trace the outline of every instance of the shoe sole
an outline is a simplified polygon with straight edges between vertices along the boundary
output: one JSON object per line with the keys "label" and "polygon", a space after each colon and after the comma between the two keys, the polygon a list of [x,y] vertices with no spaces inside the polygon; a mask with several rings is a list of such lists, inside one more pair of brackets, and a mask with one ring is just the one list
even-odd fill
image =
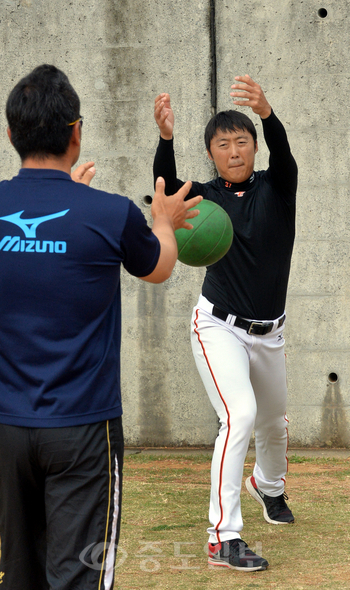
{"label": "shoe sole", "polygon": [[257,571],[262,571],[267,569],[268,568],[268,564],[265,566],[246,567],[234,566],[230,564],[225,561],[223,561],[215,559],[209,557],[208,560],[208,564],[214,566],[226,567],[230,569],[234,569],[235,570],[248,572]]}
{"label": "shoe sole", "polygon": [[291,521],[287,522],[272,520],[268,515],[266,507],[262,499],[255,489],[253,485],[251,484],[250,477],[248,477],[245,482],[246,487],[251,496],[262,506],[263,510],[263,515],[266,521],[271,524],[282,525],[286,525],[294,523],[294,519]]}

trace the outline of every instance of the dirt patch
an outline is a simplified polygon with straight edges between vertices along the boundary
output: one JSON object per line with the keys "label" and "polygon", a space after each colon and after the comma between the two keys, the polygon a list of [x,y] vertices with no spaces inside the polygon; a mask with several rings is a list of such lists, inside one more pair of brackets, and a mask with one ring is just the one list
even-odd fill
{"label": "dirt patch", "polygon": [[[147,471],[157,470],[161,471],[168,470],[190,470],[198,473],[207,471],[210,464],[210,460],[198,463],[192,462],[187,459],[183,460],[175,458],[169,458],[163,459],[157,460],[151,460],[143,462],[128,460],[127,462],[127,466],[130,471],[135,470]],[[338,472],[341,473],[344,471],[344,463],[338,464],[327,463],[322,464],[306,462],[304,463],[289,463],[288,470],[288,474],[320,474],[328,472],[332,472],[334,474]],[[251,461],[246,461],[244,465],[247,469],[254,466],[254,460]],[[346,460],[346,465],[350,470],[350,460]]]}
{"label": "dirt patch", "polygon": [[[289,464],[288,471],[291,474],[321,474],[326,472],[330,472],[334,473],[339,472],[344,472],[344,465],[330,464],[322,465],[307,463],[301,463],[299,464]],[[349,467],[350,469],[350,462]]]}
{"label": "dirt patch", "polygon": [[144,463],[140,463],[136,462],[133,464],[130,460],[128,463],[128,469],[133,470],[140,470],[151,471],[156,469],[161,471],[168,470],[177,470],[189,469],[192,471],[199,472],[208,471],[208,462],[198,463],[193,463],[187,460],[182,461],[177,459],[163,459],[159,461],[148,461]]}

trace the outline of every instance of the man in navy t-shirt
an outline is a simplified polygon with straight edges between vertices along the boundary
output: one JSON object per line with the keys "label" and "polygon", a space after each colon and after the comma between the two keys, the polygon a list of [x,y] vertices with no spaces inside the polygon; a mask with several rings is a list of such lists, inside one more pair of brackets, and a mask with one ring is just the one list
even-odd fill
{"label": "man in navy t-shirt", "polygon": [[20,81],[10,93],[7,103],[8,134],[23,163],[18,176],[0,183],[0,490],[1,581],[4,589],[18,590],[112,588],[116,549],[119,533],[123,444],[121,417],[120,368],[121,313],[120,306],[120,264],[132,275],[149,282],[164,282],[170,275],[178,257],[174,229],[192,226],[185,220],[198,214],[187,210],[201,201],[200,197],[184,202],[190,183],[169,199],[165,197],[163,179],[158,180],[152,206],[153,228],[149,228],[142,213],[128,198],[87,187],[94,174],[93,162],[83,165],[71,177],[71,168],[79,158],[82,128],[79,99],[64,73],[53,66],[41,65]]}

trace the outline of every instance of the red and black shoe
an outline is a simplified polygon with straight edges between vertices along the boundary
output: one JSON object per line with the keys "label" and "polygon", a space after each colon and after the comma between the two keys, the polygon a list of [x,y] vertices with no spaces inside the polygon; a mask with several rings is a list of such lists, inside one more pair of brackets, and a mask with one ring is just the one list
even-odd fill
{"label": "red and black shoe", "polygon": [[248,491],[255,500],[260,503],[263,508],[264,519],[271,524],[290,524],[294,522],[294,517],[291,511],[286,504],[288,497],[286,493],[284,493],[276,497],[268,496],[259,490],[254,477],[252,476],[247,478],[245,484]]}
{"label": "red and black shoe", "polygon": [[248,545],[240,538],[234,539],[215,544],[208,543],[208,562],[210,565],[227,567],[232,569],[251,572],[252,571],[266,570],[268,566],[267,560],[259,556],[249,549]]}

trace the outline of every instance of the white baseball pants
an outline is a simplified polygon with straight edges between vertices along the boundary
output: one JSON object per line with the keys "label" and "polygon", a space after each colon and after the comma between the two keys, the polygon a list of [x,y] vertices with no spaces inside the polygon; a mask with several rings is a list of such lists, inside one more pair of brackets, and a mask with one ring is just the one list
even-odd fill
{"label": "white baseball pants", "polygon": [[214,449],[211,468],[211,489],[209,519],[212,526],[208,528],[209,542],[214,543],[240,537],[243,526],[240,503],[240,495],[244,464],[253,428],[255,433],[256,461],[253,474],[260,491],[274,497],[283,493],[287,468],[286,454],[288,441],[286,406],[287,395],[283,327],[278,327],[278,317],[274,322],[273,331],[263,336],[249,335],[246,331],[233,325],[236,316],[229,316],[230,324],[211,315],[213,305],[201,295],[193,311],[191,337],[193,353],[197,367],[211,402],[219,418],[220,426]]}

